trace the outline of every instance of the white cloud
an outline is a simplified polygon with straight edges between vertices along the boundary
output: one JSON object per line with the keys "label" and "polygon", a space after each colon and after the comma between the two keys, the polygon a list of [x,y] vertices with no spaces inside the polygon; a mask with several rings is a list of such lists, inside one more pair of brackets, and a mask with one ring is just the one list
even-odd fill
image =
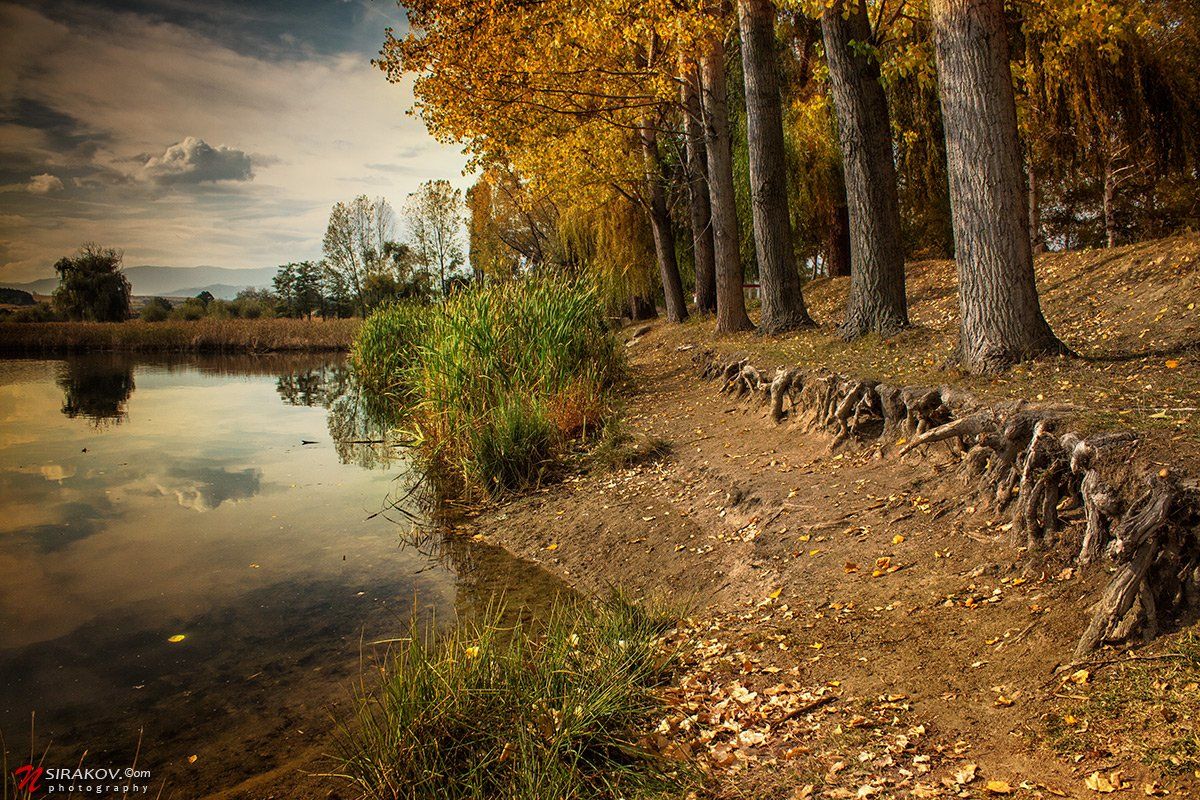
{"label": "white cloud", "polygon": [[51,174],[46,173],[38,175],[32,177],[26,185],[26,191],[31,193],[44,195],[64,190],[64,185],[61,179]]}
{"label": "white cloud", "polygon": [[148,157],[141,169],[141,174],[148,179],[165,185],[228,181],[249,181],[253,177],[251,157],[244,152],[222,145],[215,147],[196,137],[189,136],[171,146],[161,155]]}

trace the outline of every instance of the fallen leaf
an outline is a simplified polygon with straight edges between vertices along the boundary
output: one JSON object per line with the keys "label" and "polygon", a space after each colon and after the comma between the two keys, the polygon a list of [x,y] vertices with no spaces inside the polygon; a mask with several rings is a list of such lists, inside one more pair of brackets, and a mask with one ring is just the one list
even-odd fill
{"label": "fallen leaf", "polygon": [[1094,772],[1085,778],[1084,782],[1086,787],[1092,791],[1099,793],[1111,793],[1117,790],[1105,776],[1098,772]]}
{"label": "fallen leaf", "polygon": [[559,545],[558,543],[553,543],[548,545],[545,549],[548,551],[553,551],[557,549],[558,549]]}
{"label": "fallen leaf", "polygon": [[1148,783],[1143,785],[1143,793],[1147,796],[1165,796],[1169,794],[1169,791],[1155,783]]}
{"label": "fallen leaf", "polygon": [[892,539],[893,544],[899,544],[905,541],[905,537],[900,534],[896,534]]}
{"label": "fallen leaf", "polygon": [[954,779],[957,784],[962,785],[968,784],[976,779],[977,765],[973,763],[966,763],[963,768],[954,774]]}
{"label": "fallen leaf", "polygon": [[1080,685],[1084,685],[1088,683],[1090,679],[1090,672],[1086,669],[1080,669],[1072,674],[1070,677],[1070,682]]}
{"label": "fallen leaf", "polygon": [[194,754],[187,756],[187,760],[189,764],[194,763],[198,760],[198,756]]}
{"label": "fallen leaf", "polygon": [[1165,362],[1166,368],[1171,369],[1175,369],[1179,367],[1179,361],[1174,359],[1170,359]]}
{"label": "fallen leaf", "polygon": [[170,643],[179,643],[185,640],[186,636],[183,634],[176,634],[171,636],[166,640]]}
{"label": "fallen leaf", "polygon": [[998,795],[1008,795],[1013,793],[1013,790],[1007,782],[998,780],[989,780],[986,785],[985,788],[988,793]]}

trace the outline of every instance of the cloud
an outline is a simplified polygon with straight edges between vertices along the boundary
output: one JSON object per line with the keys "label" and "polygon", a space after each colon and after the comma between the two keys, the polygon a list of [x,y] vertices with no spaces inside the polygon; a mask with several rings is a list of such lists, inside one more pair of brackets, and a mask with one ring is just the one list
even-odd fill
{"label": "cloud", "polygon": [[64,185],[61,179],[49,173],[45,173],[39,175],[33,176],[26,185],[26,189],[29,193],[44,195],[63,190]]}
{"label": "cloud", "polygon": [[[262,266],[317,257],[331,205],[362,193],[387,196],[396,204],[425,179],[448,177],[460,185],[464,159],[458,148],[435,143],[419,120],[405,114],[412,100],[411,84],[391,85],[369,62],[380,46],[384,25],[404,26],[404,11],[378,3],[355,2],[340,10],[324,0],[263,6],[264,20],[224,15],[223,8],[248,8],[231,0],[199,5],[171,0],[128,0],[111,7],[66,0],[22,5],[0,0],[0,183],[22,187],[0,192],[0,240],[11,244],[0,256],[0,281],[25,281],[50,275],[53,261],[91,239],[125,250],[127,264]],[[42,173],[57,175],[66,188],[51,195],[34,195],[23,189],[30,176]],[[267,46],[287,32],[310,44],[304,48]],[[351,14],[351,29],[323,24]]]}
{"label": "cloud", "polygon": [[225,181],[250,181],[253,177],[251,157],[244,152],[221,145],[214,147],[196,137],[189,136],[167,148],[162,155],[148,157],[142,167],[142,176],[163,185],[184,184]]}

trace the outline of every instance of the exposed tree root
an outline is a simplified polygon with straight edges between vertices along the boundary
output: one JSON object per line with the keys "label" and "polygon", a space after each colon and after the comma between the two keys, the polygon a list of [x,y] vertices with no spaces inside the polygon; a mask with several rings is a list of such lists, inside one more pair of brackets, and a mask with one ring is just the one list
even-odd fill
{"label": "exposed tree root", "polygon": [[[703,377],[722,380],[721,392],[768,406],[770,420],[833,434],[833,448],[850,439],[873,439],[896,444],[901,457],[938,443],[946,443],[959,459],[959,473],[995,511],[1009,511],[1016,542],[1030,550],[1068,548],[1080,568],[1103,561],[1118,566],[1076,648],[1078,660],[1102,644],[1155,635],[1164,622],[1200,605],[1200,487],[1174,479],[1166,470],[1155,472],[1136,462],[1137,437],[1125,431],[1084,437],[1064,428],[1063,414],[1018,403],[987,405],[968,393],[951,387],[900,387],[828,373],[806,374],[800,367],[776,368],[770,381],[744,357],[721,363],[708,351],[697,356]],[[1083,511],[1082,536],[1076,539],[1065,534],[1067,518]]]}

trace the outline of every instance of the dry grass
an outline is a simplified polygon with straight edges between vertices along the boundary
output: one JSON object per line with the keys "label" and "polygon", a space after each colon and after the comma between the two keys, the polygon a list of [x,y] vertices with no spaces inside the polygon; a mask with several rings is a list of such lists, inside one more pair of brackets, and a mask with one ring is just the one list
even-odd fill
{"label": "dry grass", "polygon": [[[759,366],[799,365],[881,380],[918,385],[955,384],[988,398],[1016,398],[1070,406],[1081,429],[1126,428],[1154,431],[1164,457],[1200,457],[1200,338],[1200,235],[1192,234],[1119,248],[1041,256],[1037,271],[1045,315],[1058,334],[1081,357],[1041,359],[995,376],[972,376],[951,365],[957,338],[958,313],[954,264],[944,260],[909,264],[907,285],[913,328],[887,340],[872,336],[850,344],[839,339],[834,328],[843,316],[848,279],[825,279],[809,283],[805,294],[819,329],[777,337],[737,334],[715,340],[720,353],[747,352]],[[666,343],[714,341],[712,318],[694,320],[679,330],[659,325]]]}
{"label": "dry grass", "polygon": [[331,320],[271,319],[243,319],[149,322],[134,320],[122,323],[0,323],[0,352],[24,354],[51,352],[93,351],[160,352],[211,352],[332,351],[348,349],[361,323],[358,319]]}

